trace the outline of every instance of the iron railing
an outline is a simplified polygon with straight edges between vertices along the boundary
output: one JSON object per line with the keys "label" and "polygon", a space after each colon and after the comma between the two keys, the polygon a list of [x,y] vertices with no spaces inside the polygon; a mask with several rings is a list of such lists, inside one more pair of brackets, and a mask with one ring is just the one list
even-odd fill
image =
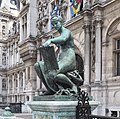
{"label": "iron railing", "polygon": [[23,103],[21,102],[17,103],[9,103],[9,107],[10,107],[12,113],[22,113],[22,107]]}
{"label": "iron railing", "polygon": [[77,94],[78,98],[77,96],[78,100],[78,105],[76,107],[76,119],[120,119],[120,117],[111,117],[105,116],[95,115],[91,115],[91,108],[89,104],[89,98],[88,93],[80,89],[82,88],[78,87],[78,96]]}
{"label": "iron railing", "polygon": [[94,115],[89,115],[89,119],[120,119],[120,117],[110,117],[106,116]]}

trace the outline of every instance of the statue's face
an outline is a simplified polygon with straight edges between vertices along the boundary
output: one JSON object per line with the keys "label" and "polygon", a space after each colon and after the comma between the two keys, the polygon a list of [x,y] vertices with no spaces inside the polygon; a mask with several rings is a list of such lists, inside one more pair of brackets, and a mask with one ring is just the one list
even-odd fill
{"label": "statue's face", "polygon": [[63,24],[59,21],[56,21],[52,22],[53,27],[57,30],[61,29],[62,25]]}

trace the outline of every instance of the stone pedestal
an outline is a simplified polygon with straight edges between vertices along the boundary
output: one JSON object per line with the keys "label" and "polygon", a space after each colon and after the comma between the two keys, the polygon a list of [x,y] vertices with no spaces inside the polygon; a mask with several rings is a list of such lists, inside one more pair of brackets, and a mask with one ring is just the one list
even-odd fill
{"label": "stone pedestal", "polygon": [[[33,111],[32,115],[33,113],[33,119],[76,119],[76,108],[78,101],[77,101],[73,100],[75,101],[68,100],[64,101],[66,100],[58,100],[54,101],[56,100],[52,101],[54,100],[48,101],[49,100],[44,101],[40,100],[41,101],[33,101],[28,104],[32,110]],[[96,106],[97,108],[98,102],[92,101],[91,100],[90,105],[92,105],[92,111]],[[47,97],[46,98],[47,100]]]}

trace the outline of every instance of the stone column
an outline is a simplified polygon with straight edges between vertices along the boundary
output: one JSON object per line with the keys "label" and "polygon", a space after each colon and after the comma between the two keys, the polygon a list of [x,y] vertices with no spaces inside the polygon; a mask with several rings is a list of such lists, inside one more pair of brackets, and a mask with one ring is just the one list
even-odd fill
{"label": "stone column", "polygon": [[[95,79],[94,84],[91,88],[91,92],[92,92],[91,94],[95,100],[101,102],[103,101],[101,96],[103,92],[101,92],[101,89],[104,87],[101,87],[102,73],[102,11],[101,13],[102,9],[101,4],[96,0],[97,3],[96,4],[93,8],[94,14],[94,18],[95,34]],[[102,111],[101,113],[102,106],[103,108],[102,102],[101,105],[99,105],[95,111],[96,114],[103,113]]]}
{"label": "stone column", "polygon": [[7,64],[9,68],[10,62],[10,48],[8,44],[8,64]]}
{"label": "stone column", "polygon": [[97,83],[101,81],[102,79],[101,80],[102,76],[102,18],[100,8],[100,6],[99,6],[94,10],[96,10],[95,13],[95,19],[94,17],[95,21],[94,19],[95,31],[95,57],[96,55],[95,60],[95,82]]}
{"label": "stone column", "polygon": [[36,90],[37,86],[36,88],[36,82],[35,71],[33,66],[30,66],[30,78],[32,82],[32,89],[35,90]]}
{"label": "stone column", "polygon": [[17,54],[16,59],[17,63],[19,63],[19,55],[18,57],[19,53],[18,49],[17,47],[17,51],[16,56]]}
{"label": "stone column", "polygon": [[23,92],[25,89],[25,80],[26,82],[25,75],[25,70],[23,70]]}
{"label": "stone column", "polygon": [[[2,94],[2,85],[0,85],[0,96]],[[2,81],[3,77],[1,75],[0,77],[0,84],[2,84]],[[0,98],[0,103],[2,101],[1,96]]]}
{"label": "stone column", "polygon": [[85,10],[83,14],[84,18],[84,25],[85,39],[85,49],[84,64],[84,85],[88,93],[90,94],[90,89],[89,84],[90,86],[91,72],[91,11],[89,10]]}
{"label": "stone column", "polygon": [[0,60],[0,64],[2,67],[2,47],[0,45],[0,58],[1,56]]}
{"label": "stone column", "polygon": [[17,75],[17,81],[18,79],[17,83],[18,81],[17,93],[21,92],[20,91],[20,82],[19,75],[19,71]]}
{"label": "stone column", "polygon": [[13,95],[14,93],[15,88],[14,90],[15,87],[14,77],[14,73],[12,76],[12,85],[13,83],[12,87],[13,85],[12,90]]}
{"label": "stone column", "polygon": [[11,52],[11,44],[9,47],[9,67],[12,65],[11,62],[12,64],[11,59],[12,59]]}
{"label": "stone column", "polygon": [[28,80],[28,67],[26,67],[26,80]]}
{"label": "stone column", "polygon": [[20,18],[20,43],[23,39],[23,31],[22,27],[23,21],[22,23],[22,18]]}
{"label": "stone column", "polygon": [[2,27],[1,18],[0,21],[0,39],[2,39]]}
{"label": "stone column", "polygon": [[13,67],[15,63],[15,44],[13,42]]}
{"label": "stone column", "polygon": [[8,90],[7,94],[10,94],[10,90],[9,81],[9,74],[8,77],[8,83],[7,81]]}
{"label": "stone column", "polygon": [[16,57],[16,41],[15,43],[14,54],[14,63],[16,66],[16,60],[17,62]]}

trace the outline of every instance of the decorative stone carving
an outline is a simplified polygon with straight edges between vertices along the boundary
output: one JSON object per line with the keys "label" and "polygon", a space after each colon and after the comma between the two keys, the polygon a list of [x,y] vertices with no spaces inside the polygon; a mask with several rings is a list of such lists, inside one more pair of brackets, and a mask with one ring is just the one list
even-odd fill
{"label": "decorative stone carving", "polygon": [[59,3],[59,7],[60,13],[63,19],[64,22],[66,19],[66,14],[68,6],[68,2],[64,0],[60,0]]}
{"label": "decorative stone carving", "polygon": [[39,0],[37,1],[38,7],[37,5],[38,9],[38,17],[39,15],[37,22],[38,34],[41,34],[46,32],[47,30],[47,25],[49,17],[48,4],[47,0],[41,0],[43,1]]}
{"label": "decorative stone carving", "polygon": [[108,35],[111,36],[111,35],[116,33],[120,31],[119,28],[119,26],[120,22],[116,22],[112,24],[111,27],[108,32]]}
{"label": "decorative stone carving", "polygon": [[91,46],[91,69],[94,73],[95,67],[95,26],[93,25],[92,29],[92,33]]}
{"label": "decorative stone carving", "polygon": [[5,65],[6,65],[6,54],[4,52],[2,55],[2,64]]}

